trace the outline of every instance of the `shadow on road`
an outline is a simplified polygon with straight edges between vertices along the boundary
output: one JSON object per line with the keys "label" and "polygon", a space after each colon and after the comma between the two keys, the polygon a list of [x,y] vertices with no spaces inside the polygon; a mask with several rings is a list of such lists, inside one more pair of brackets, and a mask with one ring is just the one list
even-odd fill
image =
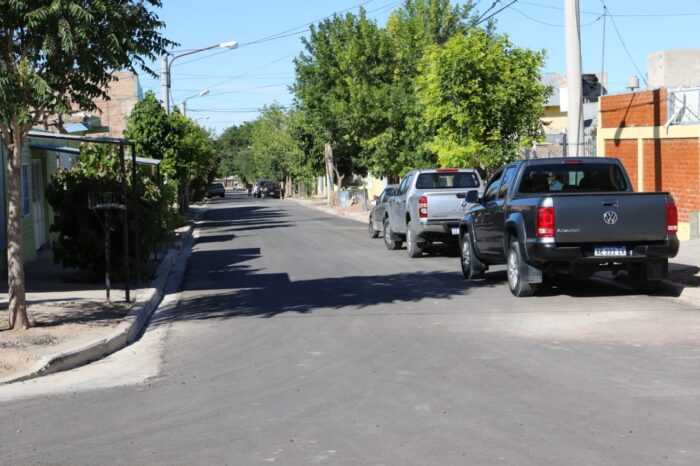
{"label": "shadow on road", "polygon": [[[456,274],[447,272],[429,273],[405,273],[390,275],[353,276],[296,281],[290,281],[287,274],[259,274],[257,270],[240,267],[230,267],[225,270],[211,270],[211,274],[220,274],[217,278],[212,277],[209,288],[200,283],[208,290],[218,289],[227,291],[183,300],[180,304],[181,312],[174,318],[188,320],[202,320],[241,317],[273,317],[284,312],[307,313],[323,309],[339,310],[348,309],[357,309],[383,304],[417,302],[426,299],[444,299],[467,294],[470,287]],[[226,254],[228,261],[241,260],[248,256],[241,251],[230,251],[236,258]],[[188,283],[187,288],[192,291],[192,286]]]}
{"label": "shadow on road", "polygon": [[[283,313],[305,314],[320,310],[345,311],[392,303],[415,303],[424,300],[436,300],[468,295],[475,289],[499,287],[507,294],[505,271],[496,269],[488,272],[483,280],[464,281],[455,261],[455,271],[408,272],[385,275],[359,275],[291,281],[288,273],[267,273],[256,260],[262,255],[259,248],[229,248],[235,244],[237,235],[227,233],[238,230],[295,226],[296,222],[274,221],[287,214],[265,207],[233,207],[214,210],[203,224],[205,228],[199,242],[206,247],[192,253],[185,287],[192,296],[181,301],[179,313],[155,319],[154,323],[161,323],[170,319],[201,320],[247,317],[273,317]],[[605,280],[577,280],[561,279],[549,284],[532,300],[545,299],[560,295],[585,298],[592,297],[628,295],[632,292]],[[437,250],[438,255],[450,257],[458,254],[448,247]],[[218,242],[227,242],[226,246],[218,246]]]}

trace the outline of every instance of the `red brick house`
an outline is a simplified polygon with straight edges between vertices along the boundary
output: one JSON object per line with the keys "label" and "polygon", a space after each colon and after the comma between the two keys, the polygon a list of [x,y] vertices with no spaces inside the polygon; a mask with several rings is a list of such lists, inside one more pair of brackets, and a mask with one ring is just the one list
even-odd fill
{"label": "red brick house", "polygon": [[700,88],[673,90],[662,88],[652,90],[605,96],[601,98],[597,142],[599,156],[616,157],[622,160],[637,191],[669,191],[673,196],[677,204],[679,216],[679,237],[683,240],[700,238],[699,214],[700,210],[700,120],[695,102],[700,98]]}

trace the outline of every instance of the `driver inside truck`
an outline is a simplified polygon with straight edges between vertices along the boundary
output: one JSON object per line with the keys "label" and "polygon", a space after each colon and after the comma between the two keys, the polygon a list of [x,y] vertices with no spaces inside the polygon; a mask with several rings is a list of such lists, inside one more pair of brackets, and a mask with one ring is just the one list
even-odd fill
{"label": "driver inside truck", "polygon": [[549,189],[551,191],[560,191],[563,189],[564,185],[554,173],[550,172],[549,171],[547,181],[548,179]]}

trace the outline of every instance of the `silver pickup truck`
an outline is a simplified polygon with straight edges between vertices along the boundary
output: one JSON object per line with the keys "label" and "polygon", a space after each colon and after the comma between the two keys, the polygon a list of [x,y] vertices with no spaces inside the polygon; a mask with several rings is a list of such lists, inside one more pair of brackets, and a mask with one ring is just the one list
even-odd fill
{"label": "silver pickup truck", "polygon": [[476,169],[430,169],[412,171],[403,178],[394,196],[389,199],[387,211],[383,223],[383,235],[386,246],[391,250],[398,249],[406,240],[408,255],[412,258],[420,256],[425,248],[434,242],[449,242],[458,245],[459,235],[459,223],[464,214],[473,204],[466,202],[466,191],[475,190],[483,194],[483,183],[480,175]]}

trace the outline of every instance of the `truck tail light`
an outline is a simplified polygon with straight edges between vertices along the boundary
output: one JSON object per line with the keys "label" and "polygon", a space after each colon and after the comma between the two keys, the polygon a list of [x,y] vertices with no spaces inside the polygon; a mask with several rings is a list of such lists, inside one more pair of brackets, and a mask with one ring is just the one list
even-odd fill
{"label": "truck tail light", "polygon": [[667,235],[672,235],[677,234],[678,228],[678,216],[677,209],[675,203],[666,203],[666,217]]}
{"label": "truck tail light", "polygon": [[427,201],[427,197],[426,196],[422,196],[419,200],[418,205],[418,209],[419,217],[422,219],[427,219],[428,213]]}
{"label": "truck tail light", "polygon": [[537,237],[544,238],[554,238],[555,222],[554,207],[539,207],[537,210],[537,218],[536,231]]}

